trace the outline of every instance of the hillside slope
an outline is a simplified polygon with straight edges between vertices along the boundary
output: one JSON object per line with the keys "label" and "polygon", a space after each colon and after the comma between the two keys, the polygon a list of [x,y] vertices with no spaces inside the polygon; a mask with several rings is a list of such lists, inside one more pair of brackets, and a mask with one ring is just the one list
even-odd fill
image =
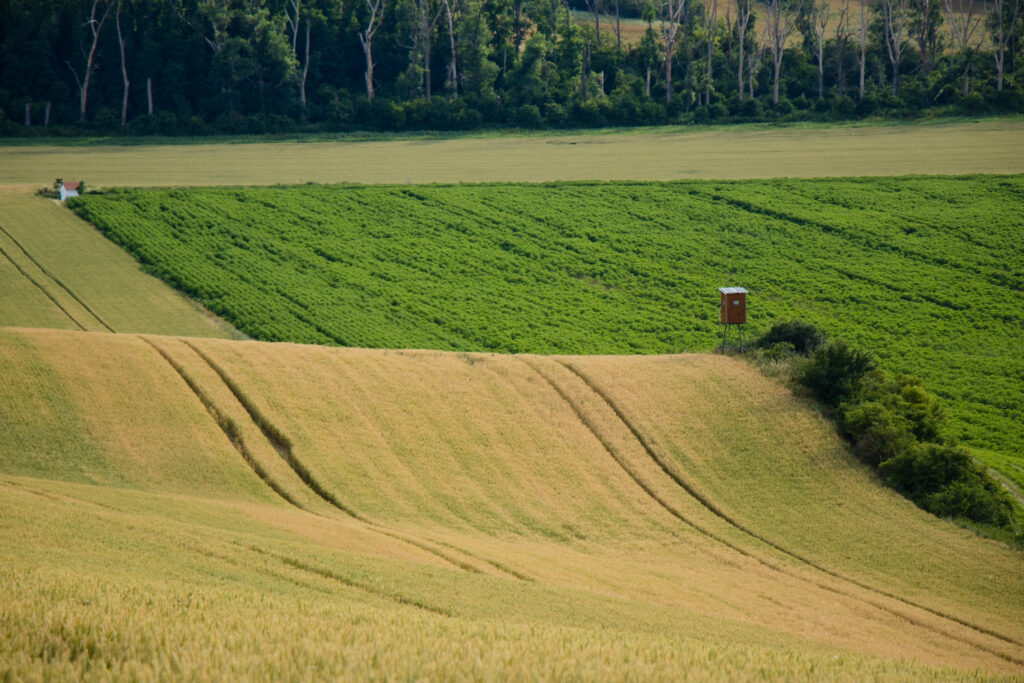
{"label": "hillside slope", "polygon": [[0,326],[18,326],[97,331],[140,332],[241,338],[233,328],[139,268],[138,263],[57,202],[35,195],[32,187],[0,187]]}
{"label": "hillside slope", "polygon": [[848,455],[827,425],[746,364],[718,356],[543,357],[347,349],[218,340],[0,329],[0,399],[6,426],[0,433],[0,582],[7,597],[0,619],[0,672],[57,674],[110,672],[182,675],[295,675],[299,671],[357,675],[401,671],[445,675],[595,676],[768,675],[793,678],[949,675],[922,665],[1020,673],[1024,668],[1024,562],[1020,555],[926,515],[881,487]]}

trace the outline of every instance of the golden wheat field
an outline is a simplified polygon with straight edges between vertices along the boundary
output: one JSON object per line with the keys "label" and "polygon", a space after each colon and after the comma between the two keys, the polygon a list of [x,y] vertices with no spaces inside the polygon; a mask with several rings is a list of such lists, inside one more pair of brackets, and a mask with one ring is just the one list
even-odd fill
{"label": "golden wheat field", "polygon": [[752,366],[723,356],[543,357],[329,348],[216,339],[9,328],[0,331],[0,398],[5,424],[0,437],[0,676],[11,679],[106,678],[729,679],[959,679],[1021,674],[1024,669],[1024,562],[1019,554],[924,513],[878,484],[846,451],[827,423]]}

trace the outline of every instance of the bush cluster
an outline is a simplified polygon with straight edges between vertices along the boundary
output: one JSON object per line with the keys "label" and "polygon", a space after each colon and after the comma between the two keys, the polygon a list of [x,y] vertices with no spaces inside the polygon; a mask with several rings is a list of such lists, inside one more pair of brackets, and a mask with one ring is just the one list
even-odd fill
{"label": "bush cluster", "polygon": [[919,379],[903,374],[892,375],[878,368],[869,353],[838,340],[826,341],[825,335],[813,325],[794,321],[777,323],[754,344],[772,354],[787,348],[802,357],[796,364],[794,379],[827,407],[858,458],[878,471],[885,483],[932,514],[1013,530],[1015,520],[1011,498],[964,449],[942,435],[945,415],[937,397],[925,389]]}

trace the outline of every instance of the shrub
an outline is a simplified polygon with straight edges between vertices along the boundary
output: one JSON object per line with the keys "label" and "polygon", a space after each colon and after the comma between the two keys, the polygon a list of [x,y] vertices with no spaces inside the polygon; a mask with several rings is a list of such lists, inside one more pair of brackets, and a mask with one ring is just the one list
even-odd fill
{"label": "shrub", "polygon": [[874,368],[874,362],[867,352],[850,346],[841,340],[837,340],[826,345],[818,347],[797,374],[796,379],[799,383],[811,390],[814,395],[829,407],[835,408],[845,399],[853,394],[862,376]]}
{"label": "shrub", "polygon": [[875,467],[892,458],[898,457],[912,451],[918,444],[911,430],[909,421],[886,405],[879,401],[855,402],[843,409],[840,415],[840,424],[853,442],[854,451],[863,462]]}
{"label": "shrub", "polygon": [[924,442],[941,442],[940,433],[945,421],[945,415],[937,397],[924,388],[920,379],[904,374],[890,375],[878,370],[866,374],[862,379],[858,400],[880,402],[899,417],[917,440]]}
{"label": "shrub", "polygon": [[785,342],[791,344],[796,352],[806,356],[825,342],[825,335],[813,324],[794,320],[779,322],[773,325],[770,330],[755,341],[755,347],[760,348],[770,348],[781,342]]}
{"label": "shrub", "polygon": [[926,510],[938,516],[962,518],[985,524],[1009,526],[1012,514],[1012,505],[1007,494],[976,464],[970,454],[958,447],[936,444],[926,444],[921,447],[882,463],[879,469],[887,483]]}

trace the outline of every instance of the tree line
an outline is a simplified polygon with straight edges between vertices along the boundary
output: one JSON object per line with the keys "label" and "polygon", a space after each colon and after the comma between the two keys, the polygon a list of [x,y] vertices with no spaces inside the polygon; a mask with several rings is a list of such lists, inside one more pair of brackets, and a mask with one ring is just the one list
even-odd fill
{"label": "tree line", "polygon": [[[369,129],[468,129],[490,124],[529,128],[790,119],[843,119],[878,115],[913,116],[928,111],[965,113],[1024,111],[1023,0],[768,0],[755,8],[754,0],[0,0],[0,133],[12,135],[69,131],[183,134]],[[635,26],[632,40],[623,36],[623,25]]]}

